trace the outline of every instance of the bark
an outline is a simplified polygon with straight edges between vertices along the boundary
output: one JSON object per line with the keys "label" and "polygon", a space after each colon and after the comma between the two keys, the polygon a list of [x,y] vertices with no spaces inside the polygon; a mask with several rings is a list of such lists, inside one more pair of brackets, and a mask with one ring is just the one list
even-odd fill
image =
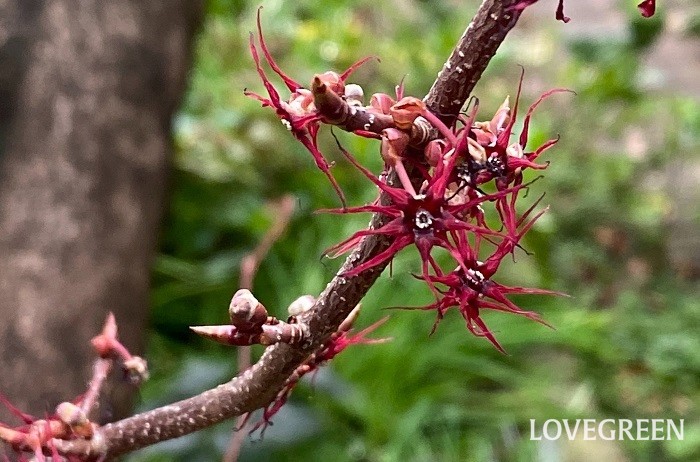
{"label": "bark", "polygon": [[[170,119],[184,88],[191,40],[201,12],[201,0],[21,0],[0,0],[0,221],[0,391],[19,408],[41,417],[59,402],[84,391],[94,356],[89,349],[89,339],[98,332],[108,310],[116,314],[124,344],[138,354],[143,348],[148,304],[149,275],[164,204],[170,158]],[[102,408],[115,417],[128,411],[125,386],[113,391],[112,398],[120,406]],[[0,410],[0,421],[12,421],[4,410]]]}

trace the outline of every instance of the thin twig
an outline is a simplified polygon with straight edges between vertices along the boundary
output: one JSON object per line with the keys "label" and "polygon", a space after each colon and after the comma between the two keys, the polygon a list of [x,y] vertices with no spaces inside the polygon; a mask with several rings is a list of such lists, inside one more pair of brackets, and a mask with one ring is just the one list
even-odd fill
{"label": "thin twig", "polygon": [[80,407],[85,414],[90,417],[99,397],[103,384],[110,372],[112,367],[113,359],[97,358],[94,363],[93,368],[93,373],[89,383],[88,388],[80,404]]}
{"label": "thin twig", "polygon": [[[256,248],[250,253],[244,256],[241,262],[239,287],[243,289],[252,289],[254,278],[261,262],[265,257],[274,243],[281,237],[287,228],[295,208],[295,198],[289,194],[271,204],[272,212],[274,219],[273,223]],[[236,428],[232,435],[222,460],[224,462],[234,462],[238,460],[242,445],[248,433],[249,427],[246,417],[242,415],[237,419]],[[250,346],[241,346],[237,348],[238,370],[240,374],[251,366],[251,357],[252,351]]]}
{"label": "thin twig", "polygon": [[269,204],[274,220],[272,225],[255,249],[250,253],[243,257],[241,264],[239,287],[245,289],[252,289],[254,278],[261,262],[265,257],[274,243],[281,238],[288,226],[295,207],[295,197],[288,193],[281,198]]}

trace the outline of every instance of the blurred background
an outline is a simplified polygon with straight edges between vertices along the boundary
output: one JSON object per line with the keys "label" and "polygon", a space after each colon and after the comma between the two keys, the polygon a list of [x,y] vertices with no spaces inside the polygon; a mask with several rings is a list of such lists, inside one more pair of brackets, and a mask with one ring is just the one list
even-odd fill
{"label": "blurred background", "polygon": [[[553,96],[538,108],[532,121],[530,147],[561,134],[561,141],[544,155],[551,164],[522,205],[546,192],[544,203],[551,207],[528,235],[516,263],[503,266],[496,279],[504,284],[545,288],[568,293],[572,298],[520,297],[516,301],[522,308],[539,312],[556,330],[504,313],[484,313],[484,318],[509,355],[468,333],[459,314],[450,312],[431,337],[434,315],[418,311],[384,311],[385,307],[428,304],[432,298],[425,286],[409,275],[419,269],[414,251],[405,251],[365,297],[358,328],[392,315],[373,336],[394,338],[390,343],[349,348],[309,381],[302,381],[261,439],[257,432],[243,444],[241,461],[331,460],[336,461],[700,461],[700,50],[700,10],[693,0],[660,0],[655,17],[642,20],[633,0],[565,1],[569,25],[554,21],[555,0],[543,0],[525,12],[473,93],[480,98],[482,119],[488,119],[507,95],[515,96],[521,67],[526,68],[521,108],[552,87],[568,87],[578,94]],[[145,410],[196,394],[237,374],[236,352],[193,336],[186,326],[226,322],[228,301],[239,286],[240,260],[255,248],[275,220],[274,201],[290,192],[297,206],[285,233],[261,264],[252,290],[274,315],[285,318],[287,305],[301,294],[319,295],[342,261],[321,258],[323,250],[368,224],[368,216],[329,217],[313,211],[340,205],[331,187],[302,146],[293,139],[270,110],[243,96],[243,88],[265,93],[247,48],[259,2],[207,0],[195,42],[185,97],[173,118],[174,157],[158,253],[153,267],[147,349],[151,378],[140,391],[136,410]],[[317,72],[343,69],[368,54],[382,59],[362,66],[349,81],[363,85],[365,93],[388,92],[405,76],[406,94],[423,97],[480,2],[400,0],[265,1],[262,13],[263,30],[273,56],[289,75],[304,84]],[[685,419],[684,441],[530,441],[530,421],[567,418],[644,418]],[[130,461],[219,461],[236,424],[232,422],[143,450],[126,457]],[[337,162],[332,170],[352,204],[361,205],[376,197],[376,190],[340,156],[326,127],[319,137],[323,152]],[[376,172],[382,168],[377,143],[340,133],[344,146]]]}
{"label": "blurred background", "polygon": [[[434,317],[424,312],[394,312],[374,336],[393,336],[392,343],[352,347],[296,390],[261,440],[257,434],[245,443],[241,460],[454,461],[681,461],[700,460],[700,301],[697,282],[700,275],[700,10],[690,1],[661,1],[655,18],[642,20],[633,1],[565,2],[569,25],[554,21],[555,1],[543,1],[524,13],[473,93],[480,98],[482,119],[488,119],[507,94],[515,96],[521,64],[525,69],[523,107],[554,86],[574,89],[578,95],[550,97],[534,115],[530,147],[561,134],[561,142],[545,155],[551,166],[531,190],[531,200],[545,192],[550,209],[530,233],[516,263],[500,269],[499,282],[564,291],[572,298],[520,297],[519,306],[540,312],[555,330],[503,313],[485,313],[485,319],[509,354],[501,355],[487,341],[470,336],[457,312],[448,314],[433,336],[428,336]],[[288,303],[302,293],[319,294],[341,262],[320,258],[324,249],[367,224],[368,216],[330,217],[313,213],[318,208],[339,206],[337,198],[304,149],[292,139],[272,113],[242,95],[243,88],[264,92],[246,47],[257,3],[211,0],[197,41],[187,96],[175,120],[176,170],[166,224],[155,268],[149,349],[153,377],[141,394],[143,410],[190,395],[227,379],[236,371],[235,353],[191,336],[186,325],[225,322],[228,297],[236,290],[240,258],[254,247],[271,225],[274,211],[265,204],[289,192],[295,196],[298,206],[286,233],[262,263],[253,292],[272,311],[283,317]],[[349,80],[362,85],[366,93],[389,92],[404,76],[407,94],[423,96],[480,2],[398,1],[263,2],[262,24],[271,51],[284,71],[302,83],[324,69],[342,70],[361,57],[373,54],[382,60],[363,65]],[[685,418],[685,441],[579,442],[530,442],[529,418],[541,422],[549,418]],[[385,307],[429,303],[430,292],[408,273],[418,271],[417,257],[408,250],[368,293],[358,326],[367,325],[386,315]],[[140,452],[128,460],[215,460],[228,444],[233,422]],[[352,205],[373,200],[377,192],[339,156],[326,129],[321,132],[323,151],[338,162],[333,169]],[[367,165],[380,169],[377,143],[341,134],[344,145]]]}

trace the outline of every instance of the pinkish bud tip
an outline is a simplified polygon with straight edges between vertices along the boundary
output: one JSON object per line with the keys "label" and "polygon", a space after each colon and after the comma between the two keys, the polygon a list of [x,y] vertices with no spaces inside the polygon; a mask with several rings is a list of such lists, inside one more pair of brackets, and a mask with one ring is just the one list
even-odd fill
{"label": "pinkish bud tip", "polygon": [[116,319],[113,313],[109,312],[106,319],[103,329],[103,333],[107,335],[112,338],[117,338],[117,326]]}
{"label": "pinkish bud tip", "polygon": [[643,17],[648,18],[655,14],[655,0],[645,0],[638,4],[638,8],[640,11]]}
{"label": "pinkish bud tip", "polygon": [[240,332],[235,325],[213,325],[211,326],[190,326],[191,330],[201,336],[214,341],[227,345],[243,346],[260,343],[260,333],[256,333]]}

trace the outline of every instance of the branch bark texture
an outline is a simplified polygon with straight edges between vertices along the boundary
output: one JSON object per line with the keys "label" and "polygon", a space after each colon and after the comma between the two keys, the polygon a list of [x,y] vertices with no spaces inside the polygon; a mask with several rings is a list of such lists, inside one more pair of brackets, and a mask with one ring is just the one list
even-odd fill
{"label": "branch bark texture", "polygon": [[[194,397],[104,426],[98,432],[93,441],[56,441],[59,450],[96,457],[104,454],[109,458],[164,440],[181,436],[267,405],[272,400],[295,368],[324,343],[368,291],[385,268],[386,263],[351,278],[337,276],[332,279],[318,299],[314,308],[299,321],[307,323],[312,334],[305,344],[293,346],[279,343],[267,349],[259,361],[249,369],[225,384]],[[444,66],[425,100],[429,109],[448,124],[455,119],[496,50],[516,23],[521,12],[511,9],[519,0],[485,0]],[[368,236],[347,259],[338,274],[349,270],[385,250],[392,240],[383,236]],[[369,226],[379,229],[386,221],[386,216],[374,215]],[[381,197],[382,202],[388,202],[388,197]],[[396,178],[391,174],[389,182]]]}
{"label": "branch bark texture", "polygon": [[[100,327],[106,311],[113,311],[120,320],[125,343],[141,351],[148,308],[150,271],[164,206],[170,154],[170,120],[185,86],[190,43],[202,9],[202,1],[124,0],[109,3],[99,0],[0,0],[0,233],[0,390],[18,407],[34,415],[42,415],[69,396],[76,396],[86,385],[93,356],[89,340]],[[120,417],[131,413],[127,397],[133,392],[123,385],[110,389],[111,404],[103,403],[103,417]],[[0,406],[0,421],[14,421],[10,413]]]}

